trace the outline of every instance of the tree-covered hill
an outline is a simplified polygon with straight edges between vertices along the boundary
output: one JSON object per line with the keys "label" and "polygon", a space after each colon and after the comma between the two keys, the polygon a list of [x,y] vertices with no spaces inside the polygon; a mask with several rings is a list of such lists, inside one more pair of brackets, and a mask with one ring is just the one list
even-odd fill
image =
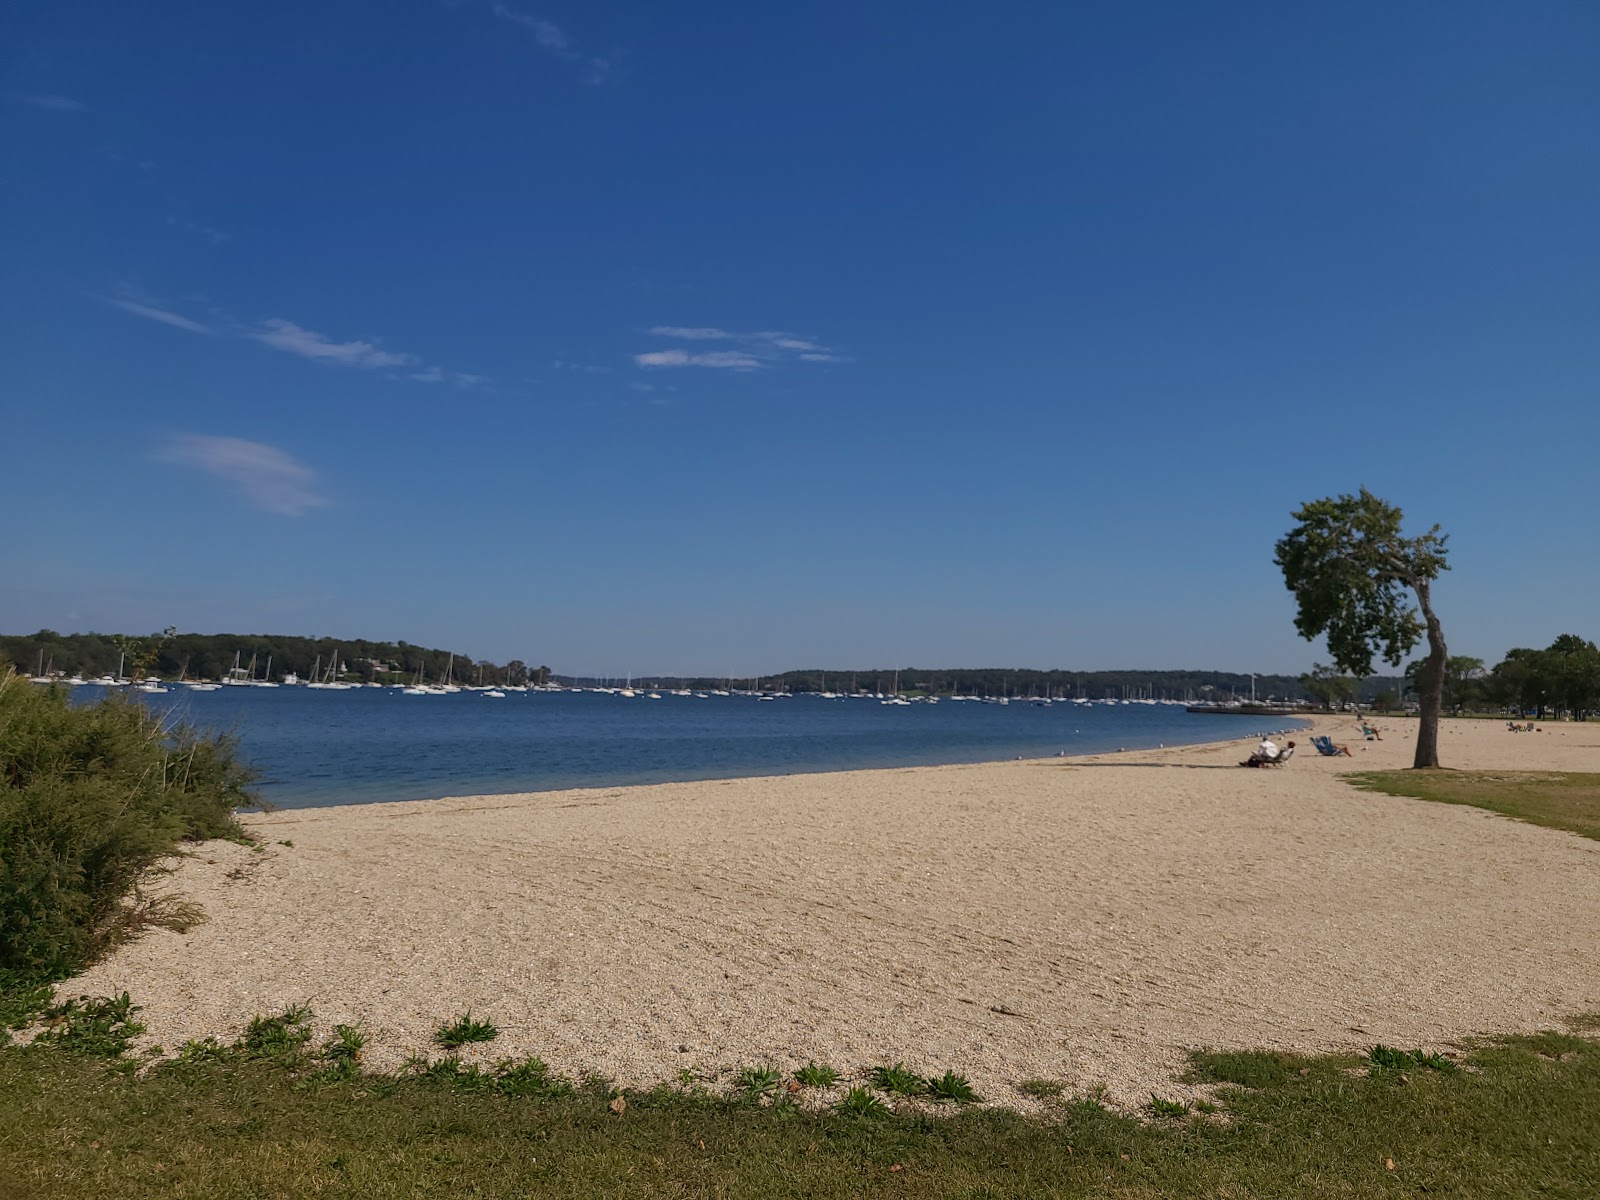
{"label": "tree-covered hill", "polygon": [[[315,668],[324,673],[336,658],[340,679],[362,682],[406,682],[423,672],[428,680],[440,680],[451,662],[452,652],[408,643],[277,635],[165,633],[136,638],[98,633],[65,634],[43,629],[32,635],[0,637],[0,659],[10,660],[22,671],[93,677],[122,670],[127,677],[153,676],[219,679],[238,661],[242,669],[253,663],[256,677],[265,677],[269,664],[274,680],[291,672],[306,680]],[[530,668],[519,659],[500,665],[455,653],[453,675],[460,682],[476,682],[481,666],[483,682],[501,684],[539,683],[548,677],[548,667]]]}

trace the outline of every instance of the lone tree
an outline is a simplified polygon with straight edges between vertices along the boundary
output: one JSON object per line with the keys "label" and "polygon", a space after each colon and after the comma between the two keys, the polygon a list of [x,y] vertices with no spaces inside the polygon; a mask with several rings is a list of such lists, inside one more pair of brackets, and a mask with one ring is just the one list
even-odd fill
{"label": "lone tree", "polygon": [[1437,525],[1421,536],[1406,538],[1400,532],[1402,512],[1362,488],[1358,496],[1345,495],[1308,502],[1292,514],[1298,524],[1276,544],[1275,560],[1297,602],[1296,630],[1308,640],[1326,633],[1330,653],[1341,672],[1361,678],[1372,675],[1375,653],[1397,667],[1425,632],[1430,652],[1418,672],[1419,731],[1414,768],[1438,767],[1438,730],[1447,658],[1444,634],[1430,603],[1430,585],[1447,566],[1446,536]]}

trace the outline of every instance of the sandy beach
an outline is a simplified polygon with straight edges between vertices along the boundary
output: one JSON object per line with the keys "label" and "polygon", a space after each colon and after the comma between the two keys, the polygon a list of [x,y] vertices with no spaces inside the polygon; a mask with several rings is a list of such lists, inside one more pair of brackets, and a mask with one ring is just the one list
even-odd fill
{"label": "sandy beach", "polygon": [[[632,1087],[676,1079],[684,1067],[714,1077],[760,1061],[791,1069],[813,1058],[851,1072],[880,1061],[965,1073],[988,1099],[1022,1105],[1018,1081],[1048,1077],[1079,1091],[1100,1084],[1124,1104],[1186,1091],[1172,1080],[1191,1047],[1339,1050],[1387,1043],[1448,1049],[1473,1036],[1551,1027],[1600,1003],[1600,843],[1470,809],[1359,792],[1338,777],[1351,770],[1410,766],[1415,723],[1383,721],[1385,741],[1364,742],[1344,718],[1317,723],[1355,751],[1353,759],[1319,759],[1299,732],[1297,757],[1280,771],[1238,770],[1247,742],[1029,762],[842,773],[296,810],[247,818],[265,852],[213,842],[183,860],[167,885],[202,905],[211,919],[185,935],[153,930],[61,991],[128,992],[144,1007],[145,1047],[212,1035],[232,1040],[251,1015],[305,1002],[320,1029],[358,1020],[369,1030],[368,1065],[391,1070],[465,1008],[503,1031],[469,1061],[536,1053],[565,1073],[599,1072]],[[1447,767],[1600,771],[1600,725],[1547,724],[1541,734],[1511,734],[1500,721],[1445,721],[1440,747]]]}

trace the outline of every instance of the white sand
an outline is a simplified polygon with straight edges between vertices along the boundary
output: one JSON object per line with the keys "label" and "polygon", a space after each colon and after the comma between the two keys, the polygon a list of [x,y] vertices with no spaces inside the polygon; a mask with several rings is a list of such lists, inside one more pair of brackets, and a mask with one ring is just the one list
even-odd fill
{"label": "white sand", "polygon": [[[1318,759],[1306,743],[1283,770],[1241,771],[1244,743],[1076,759],[814,775],[287,811],[248,820],[266,853],[214,842],[183,862],[172,883],[212,918],[185,936],[152,931],[62,990],[133,993],[153,1042],[172,1050],[190,1037],[236,1037],[248,1016],[306,1001],[322,1029],[359,1019],[369,1029],[369,1065],[391,1069],[464,1008],[493,1020],[503,1033],[469,1060],[536,1053],[566,1073],[600,1072],[633,1086],[767,1061],[789,1068],[813,1058],[848,1070],[899,1059],[924,1072],[956,1068],[992,1099],[1015,1104],[1018,1080],[1053,1077],[1078,1090],[1103,1082],[1124,1103],[1184,1091],[1170,1082],[1190,1047],[1271,1047],[1317,1052],[1386,1043],[1447,1047],[1475,1035],[1546,1028],[1600,1004],[1600,843],[1476,810],[1362,793],[1337,778],[1348,769],[1409,766],[1414,724],[1385,721],[1386,741],[1363,744],[1345,720],[1322,725],[1355,748],[1355,759]],[[1548,725],[1544,734],[1515,735],[1497,722],[1446,721],[1440,744],[1449,767],[1600,770],[1600,726]]]}

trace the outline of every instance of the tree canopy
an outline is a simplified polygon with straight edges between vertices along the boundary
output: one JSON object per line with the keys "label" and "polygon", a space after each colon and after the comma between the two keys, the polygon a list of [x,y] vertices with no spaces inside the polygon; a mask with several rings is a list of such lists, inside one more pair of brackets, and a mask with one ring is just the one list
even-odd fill
{"label": "tree canopy", "polygon": [[1430,585],[1447,566],[1446,539],[1438,524],[1417,537],[1402,534],[1402,511],[1362,488],[1357,495],[1345,494],[1309,502],[1291,514],[1297,523],[1275,546],[1275,560],[1297,602],[1296,628],[1308,641],[1325,635],[1330,655],[1339,671],[1359,678],[1372,675],[1376,656],[1397,667],[1426,633],[1430,654],[1418,674],[1421,717],[1415,767],[1438,767],[1437,732],[1447,654],[1442,628],[1431,608]]}

